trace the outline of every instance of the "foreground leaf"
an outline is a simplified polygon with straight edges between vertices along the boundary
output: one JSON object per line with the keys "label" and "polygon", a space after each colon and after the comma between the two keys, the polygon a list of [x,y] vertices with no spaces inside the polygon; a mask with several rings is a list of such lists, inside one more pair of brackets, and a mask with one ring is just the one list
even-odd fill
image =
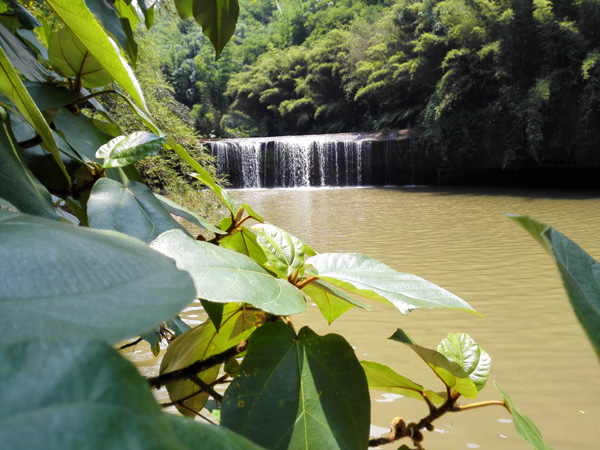
{"label": "foreground leaf", "polygon": [[300,313],[307,308],[302,292],[286,281],[275,278],[249,257],[205,242],[197,241],[180,231],[174,230],[162,234],[150,245],[156,250],[174,259],[180,269],[188,271],[194,280],[198,297],[208,300],[221,303],[237,302],[246,303],[270,313],[280,315],[290,315]]}
{"label": "foreground leaf", "polygon": [[367,310],[371,307],[348,296],[322,281],[316,280],[302,287],[302,291],[313,300],[318,307],[322,314],[328,322],[330,324],[338,317],[345,312],[355,306]]}
{"label": "foreground leaf", "polygon": [[139,131],[126,136],[118,136],[99,148],[94,156],[105,159],[103,167],[107,168],[116,167],[123,167],[132,164],[145,158],[151,155],[157,154],[166,139],[165,137],[160,137],[150,132]]}
{"label": "foreground leaf", "polygon": [[573,309],[578,319],[595,349],[598,357],[600,358],[600,264],[574,242],[553,228],[527,216],[509,216],[524,227],[554,258]]}
{"label": "foreground leaf", "polygon": [[192,223],[208,230],[216,234],[224,234],[224,232],[210,223],[206,219],[171,200],[168,198],[154,192],[155,197],[158,198],[165,208],[169,213],[185,219]]}
{"label": "foreground leaf", "polygon": [[442,354],[434,350],[417,345],[409,336],[400,329],[399,329],[389,338],[405,344],[412,348],[430,367],[442,382],[447,386],[458,393],[468,398],[475,398],[479,391],[469,376],[460,365],[455,362],[451,361]]}
{"label": "foreground leaf", "polygon": [[386,365],[370,361],[361,361],[361,365],[365,372],[368,382],[369,388],[402,395],[406,397],[424,401],[425,396],[434,404],[440,404],[444,403],[446,399],[440,395],[431,391],[425,391],[422,386],[399,374]]}
{"label": "foreground leaf", "polygon": [[269,268],[281,278],[287,279],[295,273],[302,275],[304,271],[304,244],[299,240],[285,231],[271,224],[256,224],[252,228],[258,231],[257,242],[263,250],[268,260],[267,267]]}
{"label": "foreground leaf", "polygon": [[[263,323],[266,318],[266,313],[252,308],[248,308],[235,304],[226,304],[218,332],[212,321],[208,321],[203,324],[188,331],[175,340],[169,346],[161,363],[160,370],[161,374],[184,368],[198,361],[202,361],[237,345],[243,340],[247,339],[254,330]],[[171,401],[175,401],[186,398],[195,393],[200,394],[181,402],[177,407],[182,414],[193,417],[202,410],[208,398],[208,394],[203,392],[196,384],[189,380],[183,380],[166,385]],[[219,372],[219,365],[198,374],[198,378],[208,384],[215,380]]]}
{"label": "foreground leaf", "polygon": [[151,450],[175,449],[179,450],[222,449],[258,449],[252,443],[230,431],[162,413],[145,381],[133,366],[108,345],[97,341],[75,339],[52,341],[41,339],[0,348],[0,438],[4,447],[14,450],[44,449],[49,450],[75,449],[100,450],[121,450],[125,448]]}
{"label": "foreground leaf", "polygon": [[[218,243],[224,248],[229,249],[250,257],[260,265],[264,265],[267,261],[265,253],[257,241],[256,235],[249,229],[243,226],[235,230],[229,235],[222,238]],[[231,218],[227,217],[223,220],[231,221]]]}
{"label": "foreground leaf", "polygon": [[[239,12],[239,7],[238,0],[193,0],[193,15],[195,19],[202,28],[203,34],[207,36],[211,42],[215,50],[217,58],[233,34],[235,30]],[[184,6],[177,9],[187,15],[187,10]]]}
{"label": "foreground leaf", "polygon": [[491,359],[488,353],[479,346],[468,334],[462,333],[450,334],[440,343],[437,350],[449,360],[460,365],[471,379],[479,391],[484,387],[489,377],[491,365]]}
{"label": "foreground leaf", "polygon": [[0,211],[0,272],[5,281],[0,284],[0,344],[14,342],[34,336],[48,338],[67,336],[92,337],[113,343],[141,334],[158,326],[161,322],[174,316],[193,300],[195,294],[192,280],[186,272],[178,270],[172,260],[154,251],[139,241],[118,233],[88,229],[27,215]]}
{"label": "foreground leaf", "polygon": [[370,415],[368,388],[364,373],[351,347],[341,336],[331,334],[321,338],[305,326],[297,335],[292,328],[280,322],[265,324],[254,333],[249,342],[248,352],[240,368],[240,376],[234,380],[225,395],[222,411],[222,425],[247,437],[254,442],[270,449],[298,448],[364,450],[368,442]]}
{"label": "foreground leaf", "polygon": [[119,231],[148,243],[155,239],[161,233],[168,230],[177,229],[184,231],[186,230],[175,221],[148,187],[141,183],[130,181],[125,185],[104,177],[95,184],[88,201],[88,218],[90,227],[109,230]]}
{"label": "foreground leaf", "polygon": [[553,450],[553,448],[546,443],[543,438],[540,431],[530,418],[521,412],[512,402],[507,392],[503,391],[495,381],[494,384],[503,397],[507,408],[512,415],[515,428],[521,437],[533,447],[537,450]]}
{"label": "foreground leaf", "polygon": [[328,253],[314,256],[306,259],[306,266],[311,265],[314,269],[307,272],[346,290],[374,300],[392,303],[401,313],[406,314],[419,307],[440,308],[454,308],[477,314],[473,308],[463,300],[442,288],[415,275],[397,272],[379,261],[358,253]]}

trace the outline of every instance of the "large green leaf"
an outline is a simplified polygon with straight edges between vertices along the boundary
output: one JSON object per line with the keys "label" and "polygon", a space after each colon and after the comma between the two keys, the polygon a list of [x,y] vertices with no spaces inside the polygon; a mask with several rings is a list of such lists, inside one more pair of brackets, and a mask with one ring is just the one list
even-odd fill
{"label": "large green leaf", "polygon": [[16,0],[8,0],[8,3],[22,26],[26,29],[31,30],[37,27],[42,26],[42,23],[22,5]]}
{"label": "large green leaf", "polygon": [[177,229],[162,234],[150,245],[156,250],[174,259],[180,269],[188,271],[194,280],[198,297],[219,303],[244,302],[270,313],[280,315],[288,315],[300,313],[307,308],[302,292],[286,281],[275,278],[249,257],[206,242],[197,241]]}
{"label": "large green leaf", "polygon": [[68,105],[77,100],[79,96],[77,92],[56,85],[51,83],[25,82],[24,85],[32,98],[40,110],[44,110]]}
{"label": "large green leaf", "polygon": [[422,386],[399,374],[386,365],[375,362],[367,361],[361,361],[361,365],[365,372],[368,382],[369,388],[402,395],[406,397],[421,400],[422,402],[426,396],[433,404],[443,404],[446,400],[444,397],[432,391],[426,391]]}
{"label": "large green leaf", "polygon": [[223,248],[230,249],[250,257],[258,263],[262,265],[267,262],[267,256],[257,241],[257,238],[255,234],[247,228],[242,226],[242,227],[236,230],[231,234],[222,238],[219,242]]}
{"label": "large green leaf", "polygon": [[471,379],[479,392],[485,385],[489,377],[491,365],[491,359],[488,353],[484,350],[466,333],[451,334],[439,344],[437,351],[445,356],[448,360],[456,363],[460,365]]}
{"label": "large green leaf", "polygon": [[21,159],[20,151],[12,133],[10,120],[4,108],[0,107],[0,197],[9,201],[21,211],[26,213],[58,220],[49,192],[33,175]]}
{"label": "large green leaf", "polygon": [[364,450],[368,444],[370,405],[367,382],[363,371],[351,347],[341,336],[332,334],[321,337],[305,326],[297,335],[292,328],[280,322],[264,324],[250,338],[248,351],[240,368],[240,376],[234,380],[225,395],[222,410],[222,425],[247,437],[254,442],[270,449],[327,449]]}
{"label": "large green leaf", "polygon": [[442,354],[435,350],[426,348],[418,345],[405,333],[399,328],[389,339],[406,344],[411,348],[425,361],[444,384],[458,393],[468,398],[474,398],[478,395],[478,390],[476,386],[464,369],[457,363],[448,359]]}
{"label": "large green leaf", "polygon": [[62,161],[55,141],[51,130],[38,108],[26,89],[18,74],[10,63],[1,47],[0,49],[0,92],[8,98],[17,108],[25,118],[34,128],[43,141],[45,148],[50,152],[60,168],[65,177],[66,182],[70,184],[70,178]]}
{"label": "large green leaf", "polygon": [[224,234],[224,232],[210,223],[204,218],[182,206],[163,196],[155,193],[155,195],[169,213],[185,219],[192,223],[208,230],[216,234]]}
{"label": "large green leaf", "polygon": [[[188,331],[172,342],[164,356],[160,368],[161,374],[184,368],[196,362],[205,360],[211,356],[218,354],[238,344],[243,340],[247,339],[254,330],[263,323],[266,317],[266,313],[252,308],[247,308],[238,304],[227,304],[224,308],[222,319],[218,333],[212,321],[208,321],[203,324]],[[182,402],[183,406],[176,405],[180,412],[185,415],[193,416],[203,408],[208,398],[208,394],[204,393],[196,384],[189,380],[183,380],[166,385],[171,401],[176,401],[198,393],[198,395]],[[219,365],[198,374],[199,378],[208,384],[215,380],[219,372]]]}
{"label": "large green leaf", "polygon": [[304,244],[299,240],[285,231],[271,224],[256,224],[252,228],[258,231],[257,242],[264,251],[268,261],[267,266],[270,269],[280,277],[286,279],[296,273],[301,276],[304,271]]}
{"label": "large green leaf", "polygon": [[173,229],[186,230],[175,221],[161,203],[146,185],[131,180],[125,185],[105,177],[95,184],[87,204],[89,227],[102,229],[119,231],[148,243],[155,239],[162,232]]}
{"label": "large green leaf", "polygon": [[28,80],[41,82],[46,81],[46,75],[50,73],[45,69],[31,53],[22,41],[12,34],[5,26],[0,23],[0,48],[2,48],[11,64]]}
{"label": "large green leaf", "polygon": [[88,229],[28,215],[0,211],[0,272],[4,281],[0,286],[0,344],[14,342],[34,336],[47,338],[67,336],[92,337],[113,343],[148,331],[175,315],[193,300],[195,294],[192,280],[186,272],[177,269],[173,261],[154,251],[139,241],[118,233]]}
{"label": "large green leaf", "polygon": [[320,280],[316,280],[302,287],[302,291],[313,300],[327,321],[331,324],[335,319],[348,310],[355,306],[359,307],[366,310],[370,310],[370,306],[356,300],[335,289],[335,288]]}
{"label": "large green leaf", "polygon": [[527,216],[510,216],[516,221],[522,225],[554,258],[570,301],[577,317],[600,358],[600,264],[574,242],[553,228]]}
{"label": "large green leaf", "polygon": [[167,137],[160,137],[150,132],[142,131],[138,131],[126,136],[118,136],[99,148],[96,153],[96,157],[105,159],[103,167],[107,168],[116,167],[123,167],[134,163],[151,155],[157,154]]}
{"label": "large green leaf", "polygon": [[67,28],[63,28],[50,34],[48,51],[49,61],[53,68],[66,77],[71,78],[75,78],[77,82],[81,81],[85,87],[99,87],[107,85],[111,83],[112,79],[111,75],[89,51],[77,37]]}
{"label": "large green leaf", "polygon": [[193,0],[174,0],[175,6],[180,18],[185,19],[189,18],[193,16]]}
{"label": "large green leaf", "polygon": [[349,291],[377,301],[389,302],[405,315],[418,307],[440,308],[456,308],[477,314],[469,304],[455,295],[436,285],[415,275],[397,272],[379,261],[358,253],[328,253],[314,256],[307,259],[305,264],[313,266],[313,270],[306,270],[311,274]]}
{"label": "large green leaf", "polygon": [[46,0],[46,3],[75,35],[108,72],[114,80],[122,86],[125,90],[140,107],[146,110],[143,94],[132,70],[114,42],[109,38],[85,4],[84,0]]}
{"label": "large green leaf", "polygon": [[[193,0],[193,14],[195,19],[202,28],[203,33],[209,38],[215,50],[217,58],[233,34],[235,30],[239,12],[239,5],[237,0]],[[188,13],[184,5],[183,9],[184,15]]]}
{"label": "large green leaf", "polygon": [[53,121],[56,127],[64,136],[66,141],[81,155],[91,161],[97,160],[95,154],[98,148],[111,140],[112,136],[104,132],[95,126],[93,121],[85,115],[81,114],[76,115],[61,107],[58,114]]}
{"label": "large green leaf", "polygon": [[0,435],[3,447],[13,450],[29,450],[36,449],[53,450],[74,449],[105,450],[140,449],[148,450],[253,449],[259,449],[244,438],[228,430],[163,413],[157,404],[145,381],[134,366],[123,358],[110,346],[101,342],[82,339],[67,339],[56,341],[41,339],[0,347]]}
{"label": "large green leaf", "polygon": [[[119,43],[121,48],[127,50],[131,47],[131,43],[125,33],[116,8],[115,9],[114,1],[108,0],[85,0],[86,5],[90,10],[98,19],[103,26]],[[128,51],[128,54],[134,64],[137,53]]]}
{"label": "large green leaf", "polygon": [[512,415],[515,428],[521,437],[533,447],[537,450],[552,450],[554,449],[545,442],[538,428],[528,416],[524,414],[514,405],[507,392],[501,389],[499,385],[494,381],[495,386],[504,398],[505,405]]}

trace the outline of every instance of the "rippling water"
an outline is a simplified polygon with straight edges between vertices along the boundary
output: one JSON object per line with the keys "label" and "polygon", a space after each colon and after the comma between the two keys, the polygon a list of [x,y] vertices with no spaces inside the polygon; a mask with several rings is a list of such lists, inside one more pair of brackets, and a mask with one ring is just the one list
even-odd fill
{"label": "rippling water", "polygon": [[[320,334],[333,332],[343,334],[355,348],[359,358],[386,363],[402,374],[434,390],[441,389],[439,382],[410,349],[387,339],[399,326],[424,346],[434,347],[450,332],[468,332],[492,357],[492,379],[510,393],[515,404],[535,421],[550,445],[560,449],[598,449],[600,416],[600,364],[572,312],[552,260],[536,242],[515,223],[505,217],[505,213],[528,214],[553,226],[581,245],[594,257],[600,257],[600,241],[597,236],[600,213],[600,196],[595,193],[564,193],[549,191],[509,191],[419,188],[364,188],[360,189],[244,190],[234,192],[235,199],[249,204],[267,220],[287,230],[320,252],[362,252],[380,260],[398,271],[415,273],[459,295],[480,312],[485,318],[455,311],[418,309],[405,317],[386,305],[374,304],[371,311],[351,310],[329,326],[315,307],[293,321],[299,324],[308,324]],[[427,449],[524,449],[531,448],[518,437],[507,414],[500,406],[443,416],[436,424],[435,432],[427,434],[424,443]],[[425,404],[372,391],[373,425],[387,429],[395,416],[415,421],[427,414]],[[480,400],[501,398],[491,383],[480,394]]]}

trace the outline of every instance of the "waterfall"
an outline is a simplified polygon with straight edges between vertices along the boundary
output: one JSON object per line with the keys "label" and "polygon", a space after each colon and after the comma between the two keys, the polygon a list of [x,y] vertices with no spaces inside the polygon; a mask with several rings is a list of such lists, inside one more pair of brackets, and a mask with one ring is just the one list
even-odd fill
{"label": "waterfall", "polygon": [[226,175],[232,187],[239,188],[354,186],[393,184],[401,179],[397,159],[400,140],[376,135],[340,134],[265,138],[231,139],[207,142],[216,161],[219,175]]}

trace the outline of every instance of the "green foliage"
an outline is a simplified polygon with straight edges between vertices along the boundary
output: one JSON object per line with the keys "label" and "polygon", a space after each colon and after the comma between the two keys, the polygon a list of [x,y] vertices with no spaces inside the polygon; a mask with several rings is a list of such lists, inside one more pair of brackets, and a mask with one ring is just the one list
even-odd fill
{"label": "green foliage", "polygon": [[[137,52],[132,32],[138,24],[152,25],[155,5],[147,1],[96,2],[91,10],[83,0],[48,0],[49,11],[0,0],[10,22],[2,42],[34,43],[37,64],[12,61],[21,52],[0,53],[2,106],[0,113],[0,272],[4,277],[0,287],[0,429],[2,443],[16,449],[57,448],[231,449],[276,448],[329,448],[358,449],[407,438],[419,448],[424,434],[442,414],[498,404],[517,412],[509,399],[459,406],[459,397],[475,398],[489,376],[489,356],[467,335],[450,335],[436,351],[417,345],[399,330],[393,337],[410,346],[437,374],[447,391],[438,395],[376,363],[359,363],[351,346],[339,335],[318,336],[307,326],[296,333],[290,316],[302,313],[313,298],[329,323],[353,306],[369,307],[349,294],[391,304],[405,314],[418,307],[473,310],[464,300],[414,275],[399,273],[372,258],[358,254],[319,254],[283,230],[268,224],[250,205],[238,205],[210,174],[193,134],[157,103],[170,98],[159,75],[151,82],[153,68],[145,51]],[[195,177],[227,214],[217,226],[173,201],[154,194],[137,171],[156,151],[179,162],[180,172]],[[302,63],[317,63],[325,73],[343,73],[334,61],[315,58],[299,47],[285,55],[290,70],[278,70],[279,82],[300,95],[276,106],[272,98],[286,94],[273,85],[264,97],[268,111],[279,111],[286,121],[308,120],[319,81],[309,77]],[[416,422],[395,421],[392,436],[384,439],[368,439],[370,418],[369,385],[423,398],[430,414]],[[158,375],[144,379],[111,345],[131,339],[122,349],[145,338],[156,355],[167,346]],[[222,426],[206,425],[163,413],[160,407],[173,405],[188,416],[205,415],[204,409],[222,407]],[[342,12],[316,5],[294,31],[322,32],[311,17],[345,21]],[[192,329],[176,315],[194,300],[200,300],[209,317]],[[20,81],[43,67],[51,67],[50,58],[64,69],[32,84]],[[86,54],[94,56],[93,64],[110,75],[111,86],[101,86],[88,70]],[[221,30],[233,29],[234,19],[206,10],[207,18]],[[42,155],[50,154],[42,169],[22,155],[33,147]],[[171,401],[159,406],[150,389],[166,386]],[[188,219],[205,230],[193,236],[172,217]],[[199,2],[176,2],[180,14],[196,13]],[[61,35],[74,52],[47,51],[48,42],[62,44]],[[128,54],[145,80],[140,84],[124,55]],[[342,45],[344,33],[330,35],[332,45]],[[139,86],[159,87],[147,96]],[[262,224],[251,228],[244,225],[250,218]],[[383,46],[371,52],[384,59]],[[532,444],[543,448],[538,436]],[[115,30],[117,16],[122,33]]]}

